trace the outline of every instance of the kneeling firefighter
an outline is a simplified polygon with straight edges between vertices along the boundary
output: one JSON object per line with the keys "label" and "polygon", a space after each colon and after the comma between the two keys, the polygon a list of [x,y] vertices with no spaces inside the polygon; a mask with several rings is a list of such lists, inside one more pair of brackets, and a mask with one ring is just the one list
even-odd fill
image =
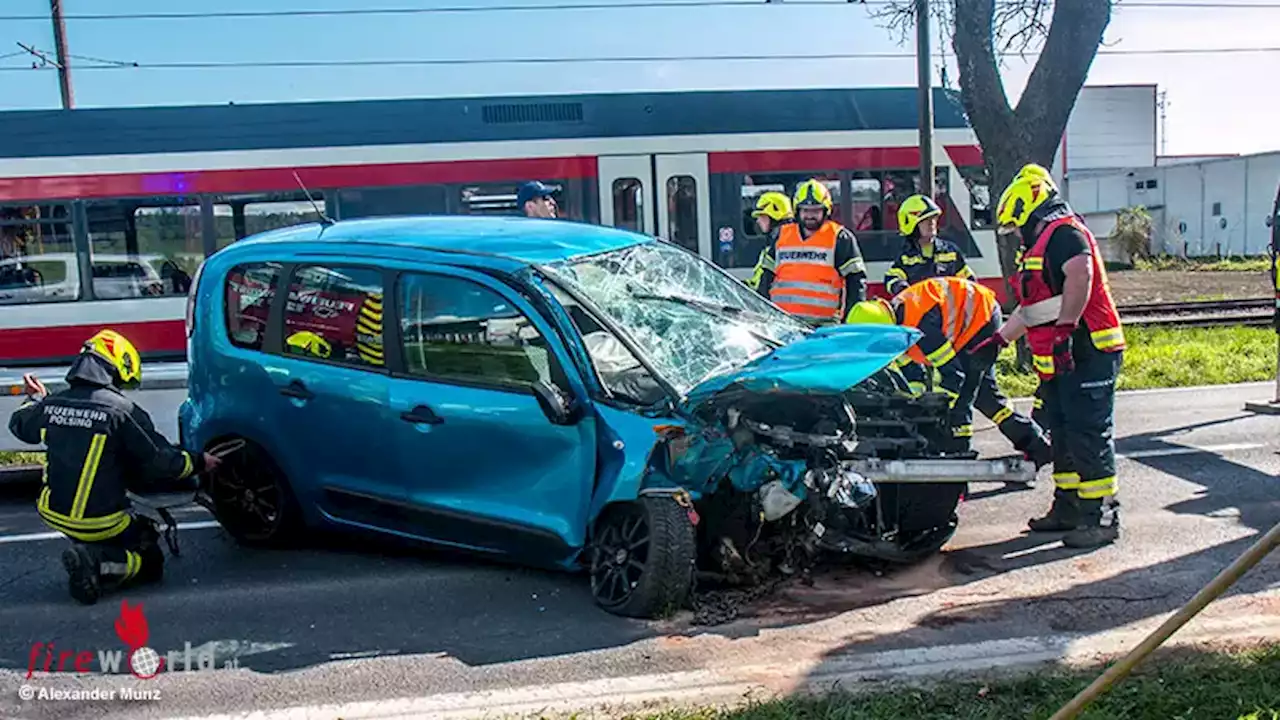
{"label": "kneeling firefighter", "polygon": [[125,491],[169,490],[194,489],[197,474],[217,467],[220,459],[208,453],[190,454],[172,444],[156,430],[149,414],[120,391],[138,386],[142,374],[139,353],[129,341],[113,330],[102,330],[87,341],[65,377],[69,388],[51,395],[34,375],[24,376],[28,401],[13,413],[8,427],[15,437],[28,444],[46,444],[48,465],[36,508],[45,523],[68,537],[73,545],[61,554],[72,597],[83,604],[94,604],[104,592],[130,584],[161,579],[164,559],[159,543],[159,534],[152,520],[133,514]]}
{"label": "kneeling firefighter", "polygon": [[972,350],[981,363],[994,363],[1001,348],[1025,334],[1038,376],[1053,445],[1055,493],[1049,514],[1029,521],[1032,532],[1067,532],[1062,541],[1069,547],[1088,548],[1112,543],[1119,535],[1114,439],[1114,395],[1126,343],[1118,311],[1108,285],[1102,256],[1095,238],[1058,192],[1041,168],[1030,166],[1017,175],[1000,197],[995,218],[1002,234],[1016,234],[1020,241],[1019,272],[1015,286],[1020,306],[999,331]]}
{"label": "kneeling firefighter", "polygon": [[1029,418],[1016,411],[997,385],[994,365],[979,368],[965,349],[995,335],[1002,321],[999,304],[993,291],[975,282],[954,276],[927,278],[904,289],[891,301],[878,299],[857,303],[845,321],[851,324],[868,323],[897,324],[919,329],[924,335],[906,352],[909,358],[930,371],[936,367],[941,377],[941,387],[950,397],[951,407],[950,420],[953,436],[947,452],[968,452],[971,448],[973,411],[975,407],[993,422],[1012,444],[1039,468],[1052,462],[1052,452],[1040,427]]}

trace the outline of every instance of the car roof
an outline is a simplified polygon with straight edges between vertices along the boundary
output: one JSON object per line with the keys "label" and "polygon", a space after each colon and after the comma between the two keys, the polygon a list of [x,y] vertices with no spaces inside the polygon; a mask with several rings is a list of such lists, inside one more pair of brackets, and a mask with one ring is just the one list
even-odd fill
{"label": "car roof", "polygon": [[542,264],[595,254],[653,241],[652,237],[619,229],[564,220],[549,220],[518,217],[466,216],[404,216],[357,219],[340,221],[326,227],[317,223],[280,229],[247,238],[229,247],[269,244],[342,244],[348,247],[363,245],[405,247],[475,258],[494,257],[525,264]]}

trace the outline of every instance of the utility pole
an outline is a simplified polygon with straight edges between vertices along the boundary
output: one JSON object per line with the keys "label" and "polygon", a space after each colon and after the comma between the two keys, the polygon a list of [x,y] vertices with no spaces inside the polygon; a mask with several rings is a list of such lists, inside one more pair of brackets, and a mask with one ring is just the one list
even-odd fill
{"label": "utility pole", "polygon": [[63,109],[74,109],[74,98],[71,80],[69,58],[67,51],[66,30],[62,10],[62,0],[50,0],[51,12],[54,33],[56,58],[60,87],[62,105]]}
{"label": "utility pole", "polygon": [[1159,111],[1160,133],[1160,154],[1163,155],[1167,154],[1167,109],[1168,105],[1167,98],[1167,90],[1163,90],[1158,93],[1157,106]]}
{"label": "utility pole", "polygon": [[917,28],[917,55],[918,89],[920,166],[920,193],[930,196],[934,196],[934,169],[932,157],[933,147],[933,110],[931,80],[931,60],[928,0],[915,0],[915,16]]}

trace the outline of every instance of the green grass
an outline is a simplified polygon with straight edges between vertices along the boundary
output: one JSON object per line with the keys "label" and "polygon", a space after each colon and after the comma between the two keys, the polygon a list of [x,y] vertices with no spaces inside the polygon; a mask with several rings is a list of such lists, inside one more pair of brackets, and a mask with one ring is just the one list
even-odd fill
{"label": "green grass", "polygon": [[29,465],[34,465],[43,463],[45,454],[41,452],[11,451],[0,451],[0,466]]}
{"label": "green grass", "polygon": [[1163,271],[1170,270],[1216,272],[1267,272],[1270,268],[1269,258],[1261,257],[1192,258],[1182,258],[1170,256],[1159,256],[1151,258],[1139,258],[1134,260],[1134,269],[1144,271]]}
{"label": "green grass", "polygon": [[[1125,390],[1224,384],[1272,380],[1276,377],[1277,338],[1274,329],[1263,327],[1161,328],[1126,327],[1127,345],[1118,389]],[[1034,391],[1038,383],[1033,372],[1016,369],[1014,352],[1012,346],[1003,352],[997,364],[998,383],[1009,397],[1029,397]]]}
{"label": "green grass", "polygon": [[[1054,670],[1013,677],[947,681],[914,687],[890,686],[863,693],[837,693],[821,697],[787,699],[757,703],[738,709],[707,709],[635,716],[656,720],[1040,720],[1049,717],[1101,673],[1100,667],[1085,672]],[[1094,702],[1077,717],[1085,720],[1280,720],[1280,646],[1264,650],[1233,654],[1203,655],[1175,660],[1156,659],[1149,661]]]}

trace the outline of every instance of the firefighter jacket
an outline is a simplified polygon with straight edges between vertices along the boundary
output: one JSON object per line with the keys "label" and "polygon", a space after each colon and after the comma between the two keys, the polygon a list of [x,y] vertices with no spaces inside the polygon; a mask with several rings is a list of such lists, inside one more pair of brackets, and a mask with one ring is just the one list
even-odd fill
{"label": "firefighter jacket", "polygon": [[898,324],[919,329],[923,334],[920,340],[908,350],[908,356],[917,363],[941,368],[952,361],[984,327],[990,324],[999,305],[993,291],[975,282],[957,277],[936,277],[926,279],[908,287],[892,301]]}
{"label": "firefighter jacket", "polygon": [[9,430],[22,442],[47,445],[47,466],[36,509],[46,524],[72,538],[86,543],[107,540],[123,532],[131,522],[126,490],[140,490],[153,483],[188,479],[204,469],[203,455],[188,453],[173,445],[156,430],[149,414],[115,388],[105,361],[87,354],[79,357],[67,374],[68,389],[25,403],[11,415]]}
{"label": "firefighter jacket", "polygon": [[865,265],[853,233],[833,221],[828,221],[807,238],[803,237],[798,223],[790,223],[783,226],[774,247],[773,258],[774,263],[773,276],[768,286],[769,298],[784,311],[813,323],[839,323],[852,303],[865,299]]}
{"label": "firefighter jacket", "polygon": [[767,272],[771,278],[776,269],[776,262],[774,258],[774,248],[782,228],[787,225],[793,224],[795,220],[787,219],[775,223],[767,234],[765,247],[761,251],[751,276],[745,281],[747,285],[762,295],[768,296],[768,282],[765,278]]}
{"label": "firefighter jacket", "polygon": [[1054,377],[1054,341],[1055,327],[1061,303],[1062,289],[1052,282],[1046,256],[1051,238],[1058,229],[1068,228],[1078,233],[1085,240],[1093,268],[1089,298],[1082,313],[1081,322],[1093,347],[1101,352],[1118,352],[1125,349],[1126,343],[1117,308],[1110,290],[1100,250],[1092,234],[1076,214],[1068,214],[1040,223],[1034,243],[1019,258],[1019,278],[1015,285],[1019,302],[1019,310],[1028,329],[1027,338],[1036,372],[1043,381]]}
{"label": "firefighter jacket", "polygon": [[975,276],[957,245],[940,237],[935,237],[930,246],[922,249],[917,241],[911,238],[906,238],[901,253],[898,258],[886,272],[884,280],[886,291],[891,295],[895,295],[908,287],[929,277],[952,276],[969,279]]}
{"label": "firefighter jacket", "polygon": [[369,365],[380,366],[385,365],[383,334],[383,297],[381,293],[369,293],[361,303],[356,320],[356,351],[360,358]]}

